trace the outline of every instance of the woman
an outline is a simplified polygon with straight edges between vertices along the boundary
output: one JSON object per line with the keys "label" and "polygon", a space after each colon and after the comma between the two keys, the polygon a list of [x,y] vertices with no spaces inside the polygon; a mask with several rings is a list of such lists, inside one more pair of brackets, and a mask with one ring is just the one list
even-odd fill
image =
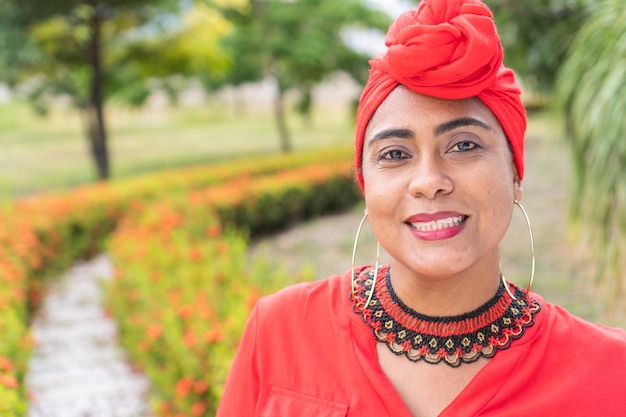
{"label": "woman", "polygon": [[396,417],[461,416],[626,416],[626,332],[587,323],[536,295],[505,281],[500,270],[498,245],[508,227],[514,208],[522,198],[523,138],[526,125],[525,113],[512,71],[502,65],[502,49],[489,9],[478,0],[425,0],[416,10],[402,14],[387,32],[385,56],[372,60],[369,80],[362,95],[357,116],[356,139],[357,178],[365,196],[367,218],[379,242],[391,256],[390,265],[353,268],[343,275],[290,287],[259,301],[250,318],[228,379],[217,416],[392,416]]}

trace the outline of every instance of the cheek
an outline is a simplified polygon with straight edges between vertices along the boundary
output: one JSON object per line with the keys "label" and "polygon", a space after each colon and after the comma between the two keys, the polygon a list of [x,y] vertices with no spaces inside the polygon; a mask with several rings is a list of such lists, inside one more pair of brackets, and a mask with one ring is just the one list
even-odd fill
{"label": "cheek", "polygon": [[364,178],[364,196],[366,205],[371,214],[377,213],[381,214],[385,212],[388,216],[398,206],[406,193],[406,186],[399,176],[386,175],[370,167],[370,171],[365,171]]}
{"label": "cheek", "polygon": [[389,229],[389,223],[393,221],[397,205],[397,191],[384,187],[384,182],[380,181],[365,181],[365,193],[364,193],[366,209],[368,216],[368,220],[373,231],[378,235],[383,231]]}
{"label": "cheek", "polygon": [[503,181],[499,181],[497,182],[493,182],[489,184],[485,184],[485,187],[490,187],[483,189],[486,191],[483,198],[484,204],[484,208],[492,212],[494,216],[505,216],[505,214],[513,204],[515,199],[514,184]]}
{"label": "cheek", "polygon": [[516,191],[520,184],[516,180],[514,164],[505,156],[494,158],[493,162],[484,166],[482,170],[476,174],[475,180],[480,181],[482,189],[487,190],[492,197],[497,200],[502,199],[513,201],[516,196]]}
{"label": "cheek", "polygon": [[371,166],[364,165],[362,168],[362,172],[364,183],[364,196],[367,208],[368,207],[372,206],[372,209],[382,204],[383,205],[386,198],[391,198],[392,196],[390,191],[385,189],[384,185],[384,181],[381,177],[380,173],[376,171],[376,169]]}
{"label": "cheek", "polygon": [[[487,217],[488,221],[495,230],[500,228],[499,224],[506,230],[510,221],[517,188],[512,176],[506,174],[505,172],[500,171],[493,174],[492,180],[485,183],[483,188],[486,192],[483,199],[484,209],[489,214]],[[498,229],[498,233],[503,233],[504,231]]]}
{"label": "cheek", "polygon": [[388,203],[386,199],[384,194],[377,189],[374,184],[365,182],[365,203],[367,212],[370,217],[370,221],[372,221],[382,214],[388,212]]}

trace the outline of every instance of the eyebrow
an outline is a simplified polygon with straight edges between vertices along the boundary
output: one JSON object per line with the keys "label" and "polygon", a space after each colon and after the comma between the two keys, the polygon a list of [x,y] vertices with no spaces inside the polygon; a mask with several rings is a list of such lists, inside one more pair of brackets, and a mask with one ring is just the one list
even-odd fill
{"label": "eyebrow", "polygon": [[488,130],[492,129],[485,123],[477,119],[470,117],[463,117],[446,122],[436,127],[434,131],[434,136],[439,136],[445,133],[453,130],[459,127],[466,126],[478,126]]}
{"label": "eyebrow", "polygon": [[[465,126],[478,126],[490,131],[492,129],[485,123],[480,120],[470,117],[461,117],[463,118],[454,119],[439,125],[434,129],[434,136],[439,136],[454,129]],[[379,140],[391,138],[410,139],[415,139],[415,133],[413,130],[401,128],[384,129],[376,134],[368,141],[368,146]]]}
{"label": "eyebrow", "polygon": [[368,146],[375,142],[379,140],[390,138],[411,139],[415,139],[415,134],[413,130],[407,129],[395,128],[397,129],[386,129],[381,131],[377,133],[368,141]]}

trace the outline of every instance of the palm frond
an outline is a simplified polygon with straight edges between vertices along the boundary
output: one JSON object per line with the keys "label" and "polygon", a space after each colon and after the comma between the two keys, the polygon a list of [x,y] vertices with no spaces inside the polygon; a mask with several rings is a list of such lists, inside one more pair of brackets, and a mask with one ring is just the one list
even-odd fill
{"label": "palm frond", "polygon": [[626,296],[626,223],[626,11],[622,0],[605,0],[594,4],[592,14],[575,38],[559,74],[556,91],[558,100],[565,111],[568,139],[571,146],[574,168],[571,195],[571,215],[580,240],[588,243],[597,265],[595,276],[599,285],[616,300]]}

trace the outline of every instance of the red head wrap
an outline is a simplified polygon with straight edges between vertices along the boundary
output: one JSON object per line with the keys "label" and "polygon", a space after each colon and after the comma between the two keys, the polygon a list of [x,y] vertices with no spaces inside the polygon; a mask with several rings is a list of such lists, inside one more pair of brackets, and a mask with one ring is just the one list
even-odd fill
{"label": "red head wrap", "polygon": [[501,45],[490,9],[479,0],[423,0],[417,10],[408,11],[399,16],[389,29],[385,39],[387,50],[386,54],[370,61],[371,68],[369,78],[359,102],[356,121],[356,154],[357,180],[363,190],[364,186],[361,170],[364,136],[367,125],[376,110],[391,91],[401,84],[418,93],[444,99],[459,99],[477,97],[488,107],[499,121],[513,150],[514,161],[519,177],[523,178],[523,142],[526,126],[526,113],[520,98],[521,91],[515,80],[513,71],[502,65],[503,54]]}

